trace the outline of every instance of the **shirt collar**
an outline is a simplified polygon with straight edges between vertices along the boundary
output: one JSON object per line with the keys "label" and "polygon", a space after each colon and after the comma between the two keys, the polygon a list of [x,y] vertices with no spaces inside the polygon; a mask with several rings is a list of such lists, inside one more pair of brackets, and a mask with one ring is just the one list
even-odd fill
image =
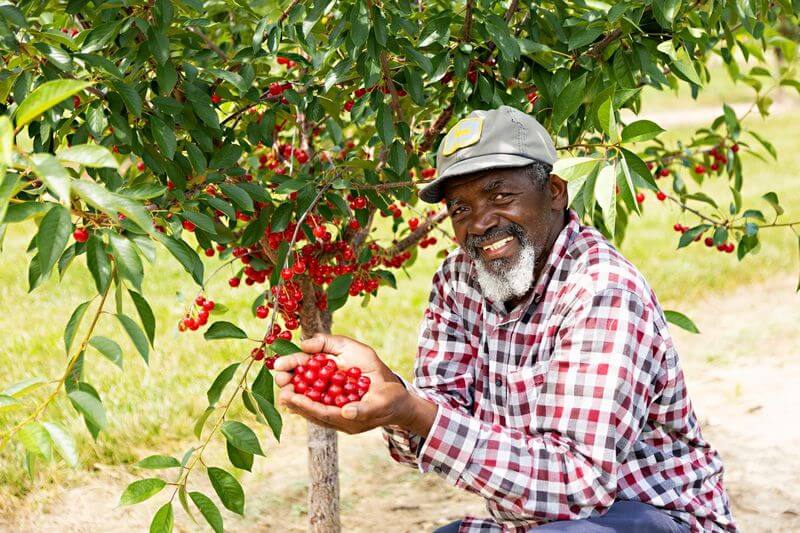
{"label": "shirt collar", "polygon": [[574,210],[568,209],[565,214],[566,224],[556,239],[549,253],[548,258],[535,283],[533,290],[526,300],[507,313],[502,303],[496,303],[486,299],[487,307],[491,308],[504,317],[500,323],[518,320],[526,310],[538,303],[543,299],[547,287],[552,278],[553,274],[567,255],[574,236],[580,232],[580,218]]}

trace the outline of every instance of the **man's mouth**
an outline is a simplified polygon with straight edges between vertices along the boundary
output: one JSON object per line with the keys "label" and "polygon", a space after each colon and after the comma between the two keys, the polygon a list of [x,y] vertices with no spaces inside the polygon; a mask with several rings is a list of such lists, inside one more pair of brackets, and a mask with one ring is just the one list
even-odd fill
{"label": "man's mouth", "polygon": [[512,246],[515,239],[513,236],[507,236],[493,242],[480,246],[483,253],[484,258],[489,259],[493,259],[504,256]]}

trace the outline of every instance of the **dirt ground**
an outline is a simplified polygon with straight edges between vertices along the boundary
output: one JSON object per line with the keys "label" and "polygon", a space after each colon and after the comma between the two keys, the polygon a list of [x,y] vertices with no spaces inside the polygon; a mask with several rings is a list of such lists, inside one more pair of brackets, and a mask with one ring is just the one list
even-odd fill
{"label": "dirt ground", "polygon": [[[800,295],[793,293],[797,280],[788,276],[684,306],[704,334],[692,335],[674,330],[694,405],[707,439],[720,451],[726,466],[725,481],[742,531],[800,531],[800,416],[800,394],[796,393],[800,378]],[[378,431],[365,435],[340,437],[343,531],[425,532],[465,514],[484,514],[481,499],[448,487],[435,476],[421,476],[415,471],[392,463],[385,451]],[[154,510],[163,503],[165,493],[142,505],[129,508],[115,508],[121,489],[134,477],[124,468],[98,466],[84,484],[65,490],[55,487],[37,488],[35,501],[0,518],[0,531],[70,531],[74,532],[146,530]],[[282,445],[267,450],[268,459],[242,479],[247,487],[247,516],[243,520],[225,512],[226,527],[233,531],[301,531],[305,529],[305,482],[304,423],[290,418]],[[208,530],[195,524],[176,506],[176,531]]]}

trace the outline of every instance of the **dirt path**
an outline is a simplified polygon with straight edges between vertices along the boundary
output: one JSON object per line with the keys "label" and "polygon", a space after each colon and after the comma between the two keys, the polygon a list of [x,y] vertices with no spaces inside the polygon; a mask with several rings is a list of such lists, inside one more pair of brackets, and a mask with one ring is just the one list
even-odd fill
{"label": "dirt path", "polygon": [[[674,331],[695,406],[707,439],[720,450],[727,469],[725,476],[737,520],[744,531],[800,531],[800,475],[800,427],[797,423],[800,401],[797,387],[800,382],[800,295],[794,294],[795,279],[788,276],[684,306],[704,333],[700,336]],[[478,498],[447,487],[434,476],[422,476],[389,460],[378,432],[365,435],[340,437],[343,531],[424,532],[466,513],[483,514],[483,504]],[[105,468],[88,476],[84,484],[67,490],[42,486],[25,509],[0,517],[0,530],[34,532],[69,530],[73,532],[146,530],[151,515],[164,499],[161,495],[147,505],[115,510],[119,493],[132,476],[122,468]],[[257,471],[244,477],[248,495],[246,519],[237,519],[225,512],[226,526],[235,531],[305,531],[305,462],[303,422],[289,419],[283,444],[267,450],[268,460],[257,463]],[[176,507],[177,531],[201,530]]]}

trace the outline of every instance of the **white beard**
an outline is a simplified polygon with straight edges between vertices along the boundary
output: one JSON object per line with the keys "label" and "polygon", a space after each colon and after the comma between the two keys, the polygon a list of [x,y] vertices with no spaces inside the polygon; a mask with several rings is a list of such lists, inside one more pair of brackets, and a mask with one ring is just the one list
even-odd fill
{"label": "white beard", "polygon": [[484,296],[495,302],[505,302],[513,298],[525,295],[531,288],[534,282],[534,273],[537,251],[533,245],[529,244],[523,246],[516,260],[506,268],[499,272],[487,266],[483,260],[479,259],[473,260],[477,273],[476,277]]}

